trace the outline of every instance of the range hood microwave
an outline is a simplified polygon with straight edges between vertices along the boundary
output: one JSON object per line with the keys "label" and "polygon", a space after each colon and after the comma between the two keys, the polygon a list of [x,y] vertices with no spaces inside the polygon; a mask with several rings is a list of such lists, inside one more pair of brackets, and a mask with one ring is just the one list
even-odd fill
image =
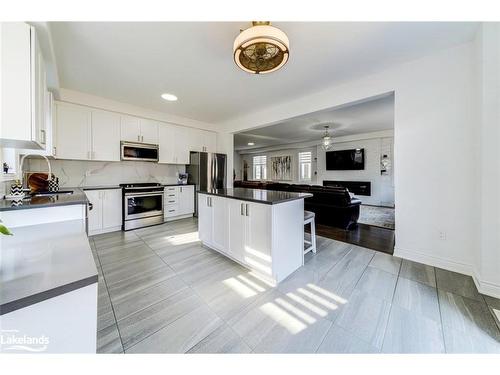
{"label": "range hood microwave", "polygon": [[159,158],[159,146],[154,144],[136,143],[131,142],[121,141],[121,160],[143,161],[158,162]]}

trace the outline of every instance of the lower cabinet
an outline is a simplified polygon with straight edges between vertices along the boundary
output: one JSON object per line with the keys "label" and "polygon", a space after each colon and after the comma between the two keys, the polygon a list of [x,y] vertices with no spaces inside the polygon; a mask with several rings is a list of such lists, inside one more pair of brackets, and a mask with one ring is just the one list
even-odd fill
{"label": "lower cabinet", "polygon": [[103,233],[120,230],[122,223],[122,194],[121,189],[105,189],[101,190],[88,190],[84,192],[92,205],[92,209],[88,213],[88,227],[89,235],[93,235]]}
{"label": "lower cabinet", "polygon": [[194,212],[194,185],[185,185],[183,186],[167,186],[164,190],[164,217],[166,221],[174,220],[192,215]]}
{"label": "lower cabinet", "polygon": [[198,194],[199,198],[199,209],[198,220],[200,240],[205,244],[221,252],[244,265],[252,269],[272,281],[276,279],[273,269],[273,261],[271,253],[272,245],[272,206],[268,205],[202,194]]}

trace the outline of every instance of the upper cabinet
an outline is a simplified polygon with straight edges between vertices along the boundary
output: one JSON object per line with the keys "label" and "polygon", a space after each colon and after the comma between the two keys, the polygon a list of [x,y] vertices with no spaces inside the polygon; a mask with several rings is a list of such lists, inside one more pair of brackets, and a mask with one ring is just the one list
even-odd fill
{"label": "upper cabinet", "polygon": [[113,161],[120,161],[120,115],[113,112],[98,110],[83,106],[67,103],[57,102],[55,114],[56,132],[56,142],[55,157],[63,159],[86,160]]}
{"label": "upper cabinet", "polygon": [[124,141],[144,143],[155,144],[159,144],[158,137],[158,122],[152,120],[144,119],[132,116],[122,115],[121,118],[121,140]]}
{"label": "upper cabinet", "polygon": [[47,139],[46,104],[46,93],[47,89],[46,78],[46,71],[44,61],[34,28],[28,24],[17,22],[6,22],[0,24],[1,51],[1,68],[0,72],[1,92],[1,125],[2,131],[0,141],[1,146],[39,150],[46,148]]}
{"label": "upper cabinet", "polygon": [[216,152],[216,133],[209,131],[198,129],[193,128],[189,128],[189,137],[190,151],[207,152]]}

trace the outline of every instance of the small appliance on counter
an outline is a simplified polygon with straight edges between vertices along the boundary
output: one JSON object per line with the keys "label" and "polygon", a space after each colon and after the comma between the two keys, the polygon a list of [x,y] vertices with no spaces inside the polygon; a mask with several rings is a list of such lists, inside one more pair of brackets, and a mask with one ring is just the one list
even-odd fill
{"label": "small appliance on counter", "polygon": [[185,185],[188,183],[188,173],[179,173],[178,176],[178,184]]}

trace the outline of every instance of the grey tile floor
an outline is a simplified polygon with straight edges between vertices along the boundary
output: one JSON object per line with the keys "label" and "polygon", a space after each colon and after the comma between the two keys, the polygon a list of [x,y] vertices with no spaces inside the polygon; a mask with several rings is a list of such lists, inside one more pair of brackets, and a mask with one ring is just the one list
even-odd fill
{"label": "grey tile floor", "polygon": [[500,301],[479,294],[470,277],[401,259],[356,246],[321,237],[317,237],[318,253],[307,253],[305,265],[274,289],[246,269],[200,244],[195,219],[188,219],[128,232],[117,232],[91,237],[90,242],[99,272],[98,323],[97,341],[99,353],[325,353],[500,353],[500,332],[492,311],[500,306]]}

